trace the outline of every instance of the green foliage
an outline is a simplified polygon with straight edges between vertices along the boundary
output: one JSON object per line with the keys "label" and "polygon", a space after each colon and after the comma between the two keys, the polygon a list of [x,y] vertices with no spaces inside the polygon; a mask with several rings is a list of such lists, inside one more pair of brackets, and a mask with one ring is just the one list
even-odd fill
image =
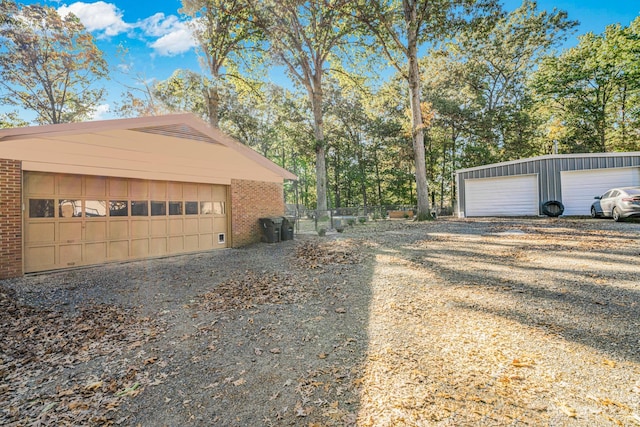
{"label": "green foliage", "polygon": [[0,100],[5,104],[17,106],[37,113],[36,123],[59,123],[81,121],[89,118],[104,95],[104,89],[95,87],[96,83],[107,77],[107,66],[101,51],[96,47],[93,37],[89,34],[76,16],[69,14],[63,18],[52,7],[36,5],[21,5],[9,0],[3,0],[0,4],[0,16],[5,23],[0,28],[0,87],[1,91]]}
{"label": "green foliage", "polygon": [[241,0],[182,0],[182,7],[181,12],[193,18],[192,25],[193,32],[197,40],[210,74],[210,80],[204,85],[206,89],[203,93],[205,100],[203,107],[212,126],[218,127],[220,118],[220,105],[222,101],[224,82],[231,80],[242,86],[247,80],[241,77],[239,70],[244,59],[259,46],[263,39],[263,35],[260,27],[256,22],[254,12],[249,1]]}
{"label": "green foliage", "polygon": [[391,66],[395,67],[408,87],[408,104],[410,108],[410,133],[412,141],[417,207],[420,221],[424,215],[429,216],[429,189],[427,177],[425,147],[425,130],[430,124],[425,120],[422,100],[421,75],[418,58],[419,48],[425,44],[435,47],[465,28],[484,27],[495,16],[500,14],[501,8],[495,0],[476,1],[472,0],[437,0],[420,2],[415,0],[362,0],[357,2],[353,14],[360,24],[364,35],[373,41],[369,46],[371,51],[388,59]]}
{"label": "green foliage", "polygon": [[11,112],[5,113],[0,114],[0,129],[7,128],[23,127],[28,126],[28,123],[20,118],[18,112]]}
{"label": "green foliage", "polygon": [[177,69],[167,80],[157,82],[153,87],[152,93],[154,98],[160,102],[168,109],[173,112],[192,112],[204,118],[208,118],[208,107],[206,103],[206,97],[211,85],[209,79],[190,70]]}
{"label": "green foliage", "polygon": [[435,60],[427,60],[427,70],[429,86],[429,96],[434,99],[434,106],[446,119],[445,125],[464,138],[460,130],[465,126],[468,130],[468,138],[465,143],[464,167],[537,155],[541,153],[535,137],[538,124],[530,91],[527,83],[542,57],[565,39],[567,34],[577,23],[568,20],[565,12],[555,10],[551,13],[537,10],[536,3],[527,0],[516,10],[495,20],[490,26],[474,27],[459,34],[455,44],[449,44],[447,49],[435,53]]}
{"label": "green foliage", "polygon": [[540,109],[547,119],[548,138],[557,141],[561,152],[598,152],[627,150],[634,151],[640,148],[638,140],[640,97],[640,17],[628,27],[609,25],[603,34],[597,35],[590,33],[581,36],[579,45],[566,51],[562,55],[546,57],[533,81]]}
{"label": "green foliage", "polygon": [[323,237],[326,235],[326,229],[324,228],[320,228],[319,230],[318,228],[317,234],[318,232],[318,236]]}
{"label": "green foliage", "polygon": [[[139,77],[137,86],[128,88],[117,112],[128,117],[187,111],[197,114],[298,176],[298,181],[285,183],[286,202],[314,209],[383,205],[419,205],[417,220],[431,219],[431,210],[445,211],[454,205],[456,189],[453,174],[459,168],[550,153],[556,140],[561,152],[617,150],[640,151],[640,17],[626,27],[611,25],[602,35],[584,34],[578,46],[559,55],[553,52],[575,25],[563,11],[539,11],[535,2],[527,0],[514,12],[505,15],[493,0],[438,0],[422,2],[412,0],[332,1],[183,0],[182,12],[193,18],[193,26],[207,70],[204,75],[181,69],[162,82]],[[1,6],[0,48],[1,94],[5,102],[37,111],[39,123],[86,119],[99,100],[100,90],[91,92],[95,82],[107,74],[102,56],[75,17],[59,18],[53,9],[4,1]],[[266,64],[283,66],[295,85],[287,89],[255,80]],[[51,76],[73,76],[63,98],[57,80],[38,82],[33,69],[53,69]],[[0,126],[24,126],[16,114],[0,116]],[[395,75],[375,76],[376,67],[397,69]],[[17,75],[29,77],[25,88],[18,85]],[[27,68],[30,59],[40,60],[37,67]],[[325,230],[328,218],[320,219]]]}

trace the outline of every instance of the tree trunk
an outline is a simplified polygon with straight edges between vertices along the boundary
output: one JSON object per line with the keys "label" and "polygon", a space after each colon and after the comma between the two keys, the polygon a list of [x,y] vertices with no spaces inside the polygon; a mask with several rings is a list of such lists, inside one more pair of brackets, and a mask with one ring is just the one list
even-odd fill
{"label": "tree trunk", "polygon": [[358,142],[357,160],[360,167],[360,190],[362,195],[363,205],[365,208],[368,204],[368,201],[366,187],[367,180],[366,177],[366,166],[364,156],[365,158],[360,139]]}
{"label": "tree trunk", "polygon": [[214,85],[208,89],[207,94],[208,110],[209,122],[212,127],[217,128],[219,127],[219,94],[217,86]]}
{"label": "tree trunk", "polygon": [[428,186],[426,176],[425,149],[424,144],[424,129],[420,101],[420,92],[421,94],[419,68],[417,53],[417,32],[409,31],[408,49],[409,71],[408,77],[410,102],[412,118],[411,128],[412,127],[415,174],[417,197],[417,220],[419,221],[431,219],[429,208],[429,203]]}
{"label": "tree trunk", "polygon": [[626,82],[622,84],[621,91],[621,119],[620,123],[621,135],[621,140],[619,146],[624,150],[628,150],[627,143],[627,86]]}
{"label": "tree trunk", "polygon": [[[299,203],[300,199],[299,198],[299,189],[298,185],[299,183],[299,179],[293,181],[293,186],[295,199],[296,211],[296,216],[299,216],[299,209],[300,211]],[[297,177],[298,175],[297,164],[297,158],[295,152],[292,147],[291,152],[292,164],[293,168],[293,172]]]}
{"label": "tree trunk", "polygon": [[447,147],[446,140],[443,140],[442,159],[441,167],[440,190],[440,201],[439,205],[440,209],[440,212],[442,212],[444,205],[445,178],[446,174],[447,152]]}
{"label": "tree trunk", "polygon": [[342,206],[341,194],[340,189],[340,181],[339,177],[340,171],[340,158],[339,151],[336,150],[336,153],[334,163],[334,182],[335,180],[334,187],[334,208],[338,208]]}
{"label": "tree trunk", "polygon": [[326,154],[326,150],[324,138],[322,105],[323,103],[323,95],[321,87],[321,82],[316,82],[315,88],[310,95],[314,118],[314,131],[316,159],[316,177],[317,209],[320,216],[324,215],[327,210]]}
{"label": "tree trunk", "polygon": [[381,186],[381,181],[377,151],[377,147],[373,149],[374,159],[375,172],[376,180],[376,186],[378,199],[378,203],[379,205],[383,205],[382,193]]}

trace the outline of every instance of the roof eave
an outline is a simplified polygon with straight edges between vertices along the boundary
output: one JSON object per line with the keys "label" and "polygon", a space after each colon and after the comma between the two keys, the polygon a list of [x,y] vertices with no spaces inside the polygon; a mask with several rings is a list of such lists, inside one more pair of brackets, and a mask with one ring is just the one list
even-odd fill
{"label": "roof eave", "polygon": [[269,170],[287,180],[298,180],[297,176],[276,164],[249,147],[223,133],[219,130],[212,127],[195,114],[189,113],[121,119],[102,120],[96,121],[45,125],[6,129],[0,129],[0,141],[49,136],[57,136],[82,133],[94,133],[115,130],[137,130],[157,126],[166,126],[182,124],[187,125],[208,136],[213,140],[249,158]]}

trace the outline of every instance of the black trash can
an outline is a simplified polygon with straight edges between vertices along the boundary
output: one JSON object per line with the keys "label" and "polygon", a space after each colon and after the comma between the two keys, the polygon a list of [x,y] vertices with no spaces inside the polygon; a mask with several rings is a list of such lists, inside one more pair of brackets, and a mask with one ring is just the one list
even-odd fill
{"label": "black trash can", "polygon": [[295,220],[294,218],[282,217],[281,236],[281,240],[285,241],[286,240],[294,240],[294,230]]}
{"label": "black trash can", "polygon": [[276,243],[281,241],[281,237],[282,217],[270,217],[266,218],[260,218],[259,220],[262,231],[262,241],[268,243]]}

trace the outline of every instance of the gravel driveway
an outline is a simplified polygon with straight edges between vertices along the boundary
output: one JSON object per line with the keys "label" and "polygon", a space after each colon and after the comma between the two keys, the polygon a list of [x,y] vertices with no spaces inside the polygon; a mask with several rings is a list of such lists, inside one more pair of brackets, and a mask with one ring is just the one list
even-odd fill
{"label": "gravel driveway", "polygon": [[103,266],[0,281],[0,425],[249,426],[498,426],[517,425],[592,426],[640,425],[640,222],[542,218],[538,219],[441,219],[426,224],[397,220],[371,222],[322,237],[301,234],[292,241],[201,254]]}

